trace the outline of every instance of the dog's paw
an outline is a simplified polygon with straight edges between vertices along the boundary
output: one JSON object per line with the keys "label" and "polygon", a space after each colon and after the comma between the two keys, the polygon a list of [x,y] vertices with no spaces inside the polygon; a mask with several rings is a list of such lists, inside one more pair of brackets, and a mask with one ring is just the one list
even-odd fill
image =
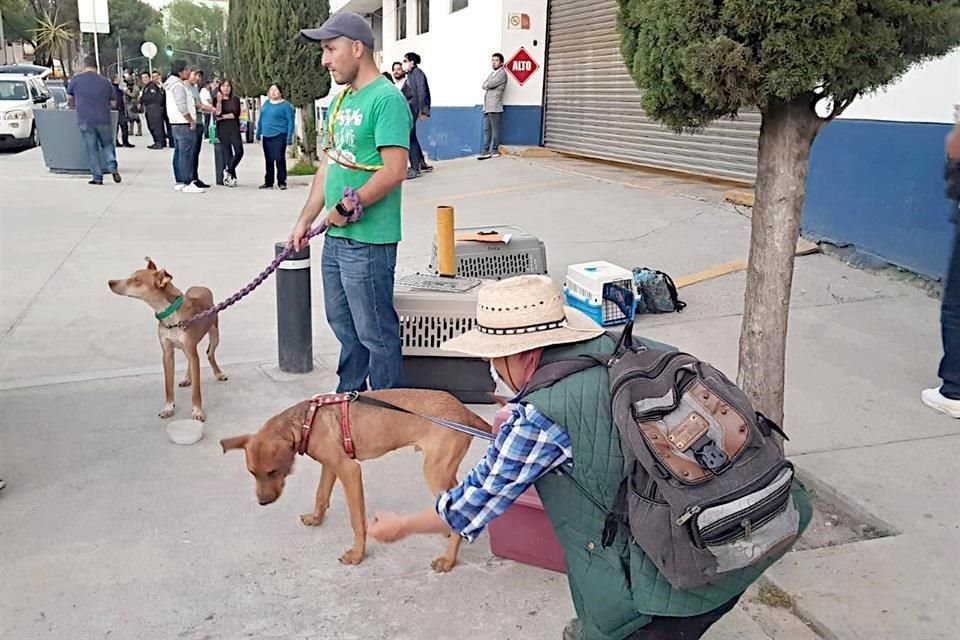
{"label": "dog's paw", "polygon": [[223,382],[228,380],[229,379],[226,373],[220,372],[220,373],[216,375],[216,379],[219,381]]}
{"label": "dog's paw", "polygon": [[179,387],[183,388],[191,386],[192,383],[190,378],[186,378],[179,382],[178,385]]}
{"label": "dog's paw", "polygon": [[362,562],[364,553],[351,548],[339,558],[340,563],[348,565],[357,565]]}
{"label": "dog's paw", "polygon": [[324,514],[318,515],[311,513],[300,515],[300,519],[303,525],[308,526],[317,526],[321,525],[324,519]]}
{"label": "dog's paw", "polygon": [[193,407],[191,417],[191,418],[200,422],[205,422],[205,415],[202,409],[195,407]]}
{"label": "dog's paw", "polygon": [[158,414],[160,418],[165,419],[169,418],[173,416],[175,411],[175,404],[169,404],[164,406],[164,407]]}
{"label": "dog's paw", "polygon": [[451,560],[445,556],[441,556],[432,561],[431,566],[434,571],[440,573],[445,573],[450,571],[456,564],[456,559]]}

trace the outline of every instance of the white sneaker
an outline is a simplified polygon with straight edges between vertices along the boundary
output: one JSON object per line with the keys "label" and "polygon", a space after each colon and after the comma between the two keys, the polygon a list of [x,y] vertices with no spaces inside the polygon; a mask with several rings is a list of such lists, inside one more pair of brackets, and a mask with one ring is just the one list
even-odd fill
{"label": "white sneaker", "polygon": [[923,391],[921,397],[924,404],[937,411],[955,418],[960,418],[960,400],[956,400],[948,398],[942,395],[939,388],[931,388]]}
{"label": "white sneaker", "polygon": [[223,169],[223,176],[222,178],[223,182],[226,186],[230,186],[231,179],[232,179],[227,169]]}
{"label": "white sneaker", "polygon": [[174,191],[179,191],[183,190],[183,189],[185,185],[184,185],[180,183],[176,183],[174,189],[176,190]]}
{"label": "white sneaker", "polygon": [[205,193],[206,190],[195,185],[196,184],[192,184],[187,185],[182,188],[182,193]]}

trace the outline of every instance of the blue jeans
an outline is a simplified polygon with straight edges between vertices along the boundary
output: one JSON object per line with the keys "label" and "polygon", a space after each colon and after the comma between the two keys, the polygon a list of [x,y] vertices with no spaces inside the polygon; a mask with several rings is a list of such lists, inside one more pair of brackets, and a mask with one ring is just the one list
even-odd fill
{"label": "blue jeans", "polygon": [[362,391],[368,388],[367,379],[372,389],[392,388],[402,386],[403,370],[399,318],[393,303],[394,281],[397,253],[397,244],[374,245],[327,235],[324,242],[321,265],[325,310],[328,322],[341,345],[341,350],[337,372],[339,377],[337,392]]}
{"label": "blue jeans", "polygon": [[93,179],[98,182],[102,182],[104,171],[113,173],[118,170],[113,128],[111,124],[96,126],[92,126],[80,123],[79,129],[87,154],[88,162]]}
{"label": "blue jeans", "polygon": [[[954,238],[951,256],[942,296],[941,315],[941,329],[944,354],[939,367],[939,376],[942,380],[941,393],[947,398],[960,400],[960,223],[955,223]],[[952,203],[952,212],[955,216],[960,207],[960,203]]]}
{"label": "blue jeans", "polygon": [[191,130],[188,124],[171,124],[171,131],[174,142],[173,169],[176,182],[185,185],[192,182],[194,156],[197,138],[195,131]]}

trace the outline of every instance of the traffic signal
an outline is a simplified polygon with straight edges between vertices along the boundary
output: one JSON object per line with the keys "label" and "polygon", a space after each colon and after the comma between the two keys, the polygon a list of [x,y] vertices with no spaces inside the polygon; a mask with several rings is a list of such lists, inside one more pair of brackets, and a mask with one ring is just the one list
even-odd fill
{"label": "traffic signal", "polygon": [[167,44],[165,47],[165,53],[167,57],[172,58],[174,54],[174,49],[171,44]]}

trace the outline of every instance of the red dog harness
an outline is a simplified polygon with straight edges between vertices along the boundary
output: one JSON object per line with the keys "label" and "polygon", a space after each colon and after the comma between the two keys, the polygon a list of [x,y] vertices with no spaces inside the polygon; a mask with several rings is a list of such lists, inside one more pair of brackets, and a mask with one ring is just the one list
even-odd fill
{"label": "red dog harness", "polygon": [[304,455],[307,450],[310,434],[317,410],[322,406],[340,404],[341,424],[341,429],[345,451],[350,458],[355,459],[356,455],[351,434],[349,419],[349,404],[357,398],[359,394],[355,392],[337,394],[320,394],[312,398],[306,412],[301,429],[301,438],[297,450],[297,454]]}

